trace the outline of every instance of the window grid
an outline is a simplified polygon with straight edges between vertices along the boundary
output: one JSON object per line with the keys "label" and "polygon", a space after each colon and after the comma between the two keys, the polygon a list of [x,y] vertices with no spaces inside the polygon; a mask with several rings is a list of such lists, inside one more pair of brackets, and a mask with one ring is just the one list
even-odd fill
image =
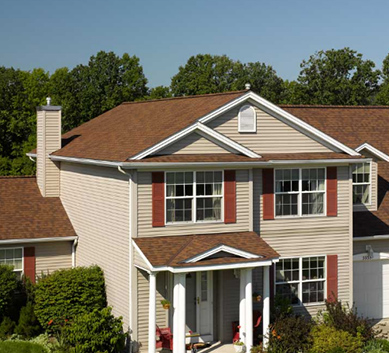
{"label": "window grid", "polygon": [[[288,258],[282,259],[275,265],[275,292],[285,297],[288,297],[293,305],[314,304],[320,304],[324,302],[326,290],[326,256],[312,256],[310,257]],[[298,280],[293,279],[288,281],[284,280],[277,280],[278,269],[283,269],[286,261],[296,261],[297,259],[299,266],[299,276]],[[304,279],[304,271],[322,270],[322,278]],[[308,260],[309,265],[308,269],[303,267],[305,266]],[[315,262],[316,260],[317,266],[311,266],[310,264]],[[289,289],[289,293],[284,291],[285,288]],[[315,300],[311,300],[313,296]],[[318,263],[322,264],[321,267]]]}
{"label": "window grid", "polygon": [[365,163],[359,163],[352,166],[353,193],[353,203],[359,205],[357,204],[363,205],[363,204],[367,205],[371,203],[371,163],[367,162],[363,162]]}
{"label": "window grid", "polygon": [[[304,217],[325,215],[326,172],[326,168],[294,168],[292,169],[276,169],[274,175],[275,213],[276,217]],[[316,179],[310,179],[315,175],[316,172]],[[312,185],[315,185],[315,189],[312,191]],[[309,178],[307,179],[305,174],[308,174]],[[289,175],[291,179],[287,179]]]}
{"label": "window grid", "polygon": [[4,248],[0,249],[0,265],[10,265],[14,267],[13,271],[19,273],[17,274],[21,277],[23,270],[23,248]]}
{"label": "window grid", "polygon": [[[209,223],[222,221],[223,217],[224,171],[194,171],[192,172],[165,172],[165,188],[166,192],[165,201],[166,208],[165,213],[165,224],[199,223]],[[191,174],[192,178],[192,195],[176,196],[168,196],[168,192],[172,189],[167,189],[171,185],[172,179],[171,175],[174,174],[174,182],[175,180],[175,174]],[[191,218],[190,220],[186,218],[182,221],[176,221],[171,218],[169,214],[169,210],[168,206],[175,207],[175,204],[169,204],[169,202],[179,200],[181,199],[190,200]],[[211,210],[219,217],[216,219],[205,219]],[[187,211],[189,204],[187,204],[183,211]],[[210,174],[212,174],[212,181],[210,181]],[[211,201],[213,206],[211,208],[209,202]],[[217,192],[216,195],[212,193]]]}

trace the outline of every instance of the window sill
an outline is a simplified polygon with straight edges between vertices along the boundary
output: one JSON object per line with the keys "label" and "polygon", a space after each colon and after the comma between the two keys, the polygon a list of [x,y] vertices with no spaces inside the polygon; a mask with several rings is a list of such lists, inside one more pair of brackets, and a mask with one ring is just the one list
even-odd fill
{"label": "window sill", "polygon": [[289,219],[302,219],[321,218],[325,218],[328,216],[325,214],[320,214],[316,215],[304,215],[298,216],[300,215],[292,216],[275,216],[274,219],[276,220]]}
{"label": "window sill", "polygon": [[296,304],[292,305],[292,307],[298,309],[296,308],[306,307],[310,307],[321,306],[325,305],[325,304],[324,300],[323,302],[313,303],[306,303]]}
{"label": "window sill", "polygon": [[173,226],[173,227],[180,226],[194,225],[203,224],[225,224],[224,221],[199,221],[195,222],[184,222],[166,223],[165,225],[166,227]]}

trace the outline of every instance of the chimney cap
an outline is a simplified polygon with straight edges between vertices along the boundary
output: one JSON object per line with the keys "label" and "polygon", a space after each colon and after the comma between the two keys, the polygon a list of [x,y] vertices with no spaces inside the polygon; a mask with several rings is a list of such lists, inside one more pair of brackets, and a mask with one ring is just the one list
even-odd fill
{"label": "chimney cap", "polygon": [[251,88],[251,84],[250,83],[246,83],[245,85],[245,89],[248,90],[252,89]]}
{"label": "chimney cap", "polygon": [[63,108],[60,106],[52,106],[51,103],[51,97],[47,97],[46,99],[47,105],[43,106],[39,106],[37,107],[37,111],[59,111]]}

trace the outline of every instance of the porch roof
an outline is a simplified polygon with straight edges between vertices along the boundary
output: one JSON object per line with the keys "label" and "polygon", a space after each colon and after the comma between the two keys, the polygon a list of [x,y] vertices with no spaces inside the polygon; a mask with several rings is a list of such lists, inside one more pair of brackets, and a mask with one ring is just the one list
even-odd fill
{"label": "porch roof", "polygon": [[146,270],[169,270],[173,272],[194,271],[204,267],[217,269],[227,267],[232,268],[264,266],[279,258],[279,254],[272,248],[255,232],[235,232],[233,233],[223,233],[215,234],[172,236],[138,238],[134,239],[134,246],[143,261],[143,265],[135,263],[139,267],[147,267]]}

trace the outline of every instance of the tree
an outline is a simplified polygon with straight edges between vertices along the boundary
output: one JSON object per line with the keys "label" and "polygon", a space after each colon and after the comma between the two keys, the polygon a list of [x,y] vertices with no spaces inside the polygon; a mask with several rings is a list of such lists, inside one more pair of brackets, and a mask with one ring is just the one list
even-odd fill
{"label": "tree", "polygon": [[379,93],[377,94],[375,102],[376,104],[385,105],[389,105],[389,53],[384,60],[383,62],[382,71],[382,77],[383,81],[380,87]]}
{"label": "tree", "polygon": [[156,86],[158,87],[151,88],[149,92],[149,95],[144,98],[148,99],[156,99],[167,98],[172,97],[172,93],[169,87],[163,86]]}
{"label": "tree", "polygon": [[325,51],[320,51],[311,56],[307,61],[304,60],[301,65],[301,70],[292,103],[313,104],[356,105],[366,105],[371,104],[379,88],[380,71],[375,69],[375,64],[370,60],[364,60],[361,54],[349,48],[345,48],[337,50],[334,49]]}

